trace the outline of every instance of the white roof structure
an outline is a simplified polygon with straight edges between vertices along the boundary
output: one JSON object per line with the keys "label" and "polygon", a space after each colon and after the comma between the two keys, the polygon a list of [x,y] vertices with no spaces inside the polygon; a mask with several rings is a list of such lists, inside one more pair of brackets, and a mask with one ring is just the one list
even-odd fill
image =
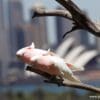
{"label": "white roof structure", "polygon": [[99,54],[96,50],[92,50],[90,51],[86,51],[86,52],[82,54],[77,58],[76,59],[73,64],[76,66],[80,66],[84,67],[87,63]]}
{"label": "white roof structure", "polygon": [[68,50],[72,45],[74,41],[74,38],[69,38],[63,42],[57,49],[55,52],[57,54],[61,57],[63,57],[65,54],[67,50],[68,52]]}
{"label": "white roof structure", "polygon": [[82,52],[86,49],[85,48],[84,46],[79,46],[77,47],[76,47],[69,52],[70,53],[66,55],[65,58],[66,62],[71,63],[73,63],[76,58],[77,60],[77,58],[80,54]]}

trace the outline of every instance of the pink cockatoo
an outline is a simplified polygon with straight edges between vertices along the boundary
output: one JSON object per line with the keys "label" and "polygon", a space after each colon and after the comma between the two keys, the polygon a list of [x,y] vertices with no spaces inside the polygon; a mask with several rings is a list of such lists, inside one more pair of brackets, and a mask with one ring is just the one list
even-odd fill
{"label": "pink cockatoo", "polygon": [[26,47],[19,50],[19,52],[18,50],[16,54],[19,59],[20,59],[25,63],[35,68],[36,69],[41,70],[39,71],[45,72],[51,75],[52,76],[56,76],[62,79],[66,79],[70,81],[76,82],[80,82],[80,80],[74,75],[72,71],[75,70],[80,70],[84,68],[78,68],[72,65],[65,62],[65,60],[49,50],[48,51],[35,48],[35,46],[33,42],[32,45]]}

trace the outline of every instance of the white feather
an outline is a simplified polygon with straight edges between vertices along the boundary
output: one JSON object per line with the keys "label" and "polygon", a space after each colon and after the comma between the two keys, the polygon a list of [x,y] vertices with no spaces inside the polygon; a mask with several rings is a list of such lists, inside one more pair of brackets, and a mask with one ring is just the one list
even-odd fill
{"label": "white feather", "polygon": [[32,42],[31,47],[34,48],[35,48],[35,46],[34,42]]}

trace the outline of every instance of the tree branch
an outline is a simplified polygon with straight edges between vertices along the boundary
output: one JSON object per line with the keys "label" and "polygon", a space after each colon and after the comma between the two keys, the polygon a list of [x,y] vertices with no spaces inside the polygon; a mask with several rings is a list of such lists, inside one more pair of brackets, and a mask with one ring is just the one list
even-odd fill
{"label": "tree branch", "polygon": [[33,68],[34,67],[28,66],[27,66],[26,70],[37,73],[38,74],[46,78],[47,79],[49,79],[44,82],[48,83],[57,84],[59,86],[63,86],[76,88],[81,89],[92,91],[98,93],[100,93],[100,88],[98,88],[85,84],[81,83],[77,83],[66,81],[67,80],[63,81],[62,80],[55,78],[57,77],[53,77],[53,78],[54,79],[50,80],[52,76],[49,74],[38,70]]}
{"label": "tree branch", "polygon": [[100,37],[100,31],[99,27],[96,26],[95,23],[92,22],[90,18],[87,17],[84,13],[75,3],[70,0],[55,0],[59,3],[69,11],[72,16],[74,23],[75,21],[75,26],[80,28],[76,28],[78,29],[81,29],[86,30],[95,35],[96,36]]}
{"label": "tree branch", "polygon": [[47,16],[60,16],[66,18],[70,20],[72,20],[72,16],[71,15],[68,11],[64,10],[49,10],[37,8],[38,9],[34,9],[33,15],[32,18],[36,17]]}

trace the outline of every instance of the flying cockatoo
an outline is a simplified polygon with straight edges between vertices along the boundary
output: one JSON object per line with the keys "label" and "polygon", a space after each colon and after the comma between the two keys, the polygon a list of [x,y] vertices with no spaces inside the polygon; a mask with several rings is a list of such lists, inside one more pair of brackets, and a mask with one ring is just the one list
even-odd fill
{"label": "flying cockatoo", "polygon": [[35,68],[36,69],[41,70],[39,71],[45,72],[51,75],[52,76],[56,76],[62,79],[66,79],[70,81],[76,82],[80,82],[80,80],[74,75],[72,71],[82,70],[84,68],[78,68],[72,65],[65,62],[65,60],[49,50],[48,51],[35,48],[35,46],[33,42],[32,45],[26,47],[19,50],[18,50],[16,54],[19,59],[20,59],[25,63]]}

